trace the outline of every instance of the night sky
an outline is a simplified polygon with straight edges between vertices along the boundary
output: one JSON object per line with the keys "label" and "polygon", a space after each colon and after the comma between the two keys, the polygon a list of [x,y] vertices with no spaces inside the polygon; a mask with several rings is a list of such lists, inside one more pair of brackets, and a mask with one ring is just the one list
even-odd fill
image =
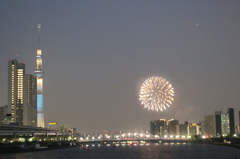
{"label": "night sky", "polygon": [[[185,121],[194,122],[204,120],[204,116],[212,114],[216,111],[222,110],[225,114],[228,107],[235,108],[235,124],[238,125],[238,118],[237,113],[240,109],[240,0],[217,0],[187,1],[171,0],[167,1],[153,0],[148,1],[138,0],[80,0],[43,0],[39,1],[33,0],[10,0],[6,1],[0,0],[0,106],[7,105],[7,59],[15,59],[18,54],[18,62],[26,62],[26,73],[33,74],[35,67],[36,51],[38,47],[37,38],[37,24],[42,24],[41,37],[41,46],[43,55],[44,83],[44,105],[45,123],[56,122],[77,128],[78,132],[100,132],[104,130],[129,130],[138,129],[149,130],[150,120],[164,119],[179,119],[181,124]],[[171,107],[162,112],[155,112],[144,109],[139,100],[139,91],[143,81],[152,76],[160,76],[166,78],[174,87],[175,99]]]}

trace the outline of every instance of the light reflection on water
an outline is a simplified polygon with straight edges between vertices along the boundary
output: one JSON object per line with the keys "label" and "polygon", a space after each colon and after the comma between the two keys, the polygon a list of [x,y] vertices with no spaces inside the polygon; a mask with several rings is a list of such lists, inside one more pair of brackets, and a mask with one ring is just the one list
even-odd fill
{"label": "light reflection on water", "polygon": [[214,145],[206,144],[156,144],[151,144],[137,144],[133,146],[125,144],[120,144],[116,146],[104,144],[99,145],[88,145],[89,149],[82,147],[68,148],[64,149],[48,150],[31,152],[21,153],[4,154],[0,154],[0,158],[9,159],[56,159],[60,158],[77,159],[81,158],[82,159],[103,159],[107,158],[122,159],[150,159],[148,158],[156,159],[160,158],[169,159],[216,159],[214,158],[221,159],[240,159],[240,150],[232,147]]}

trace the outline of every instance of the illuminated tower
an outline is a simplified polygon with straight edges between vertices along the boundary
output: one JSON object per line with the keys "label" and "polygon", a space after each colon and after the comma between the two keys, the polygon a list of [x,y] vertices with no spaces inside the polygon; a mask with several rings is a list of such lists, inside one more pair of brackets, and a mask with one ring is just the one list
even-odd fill
{"label": "illuminated tower", "polygon": [[38,24],[38,46],[36,58],[36,71],[34,71],[34,73],[37,79],[37,126],[40,127],[44,127],[44,122],[43,105],[43,76],[44,74],[42,68],[42,52],[40,44],[40,38],[41,24]]}

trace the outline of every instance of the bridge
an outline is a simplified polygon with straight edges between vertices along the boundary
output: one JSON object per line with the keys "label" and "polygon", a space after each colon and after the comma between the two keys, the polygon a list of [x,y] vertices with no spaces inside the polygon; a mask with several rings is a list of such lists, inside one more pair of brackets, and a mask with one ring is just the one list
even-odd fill
{"label": "bridge", "polygon": [[84,145],[91,144],[134,144],[151,143],[191,143],[194,141],[191,139],[123,139],[117,140],[113,139],[109,139],[107,140],[102,140],[86,141],[80,141],[79,143]]}
{"label": "bridge", "polygon": [[54,130],[46,128],[36,127],[28,126],[12,125],[4,124],[0,124],[0,142],[5,143],[18,142],[22,142],[29,141],[27,142],[36,141],[65,141],[72,140],[73,138],[73,133],[69,130],[59,131],[61,130]]}

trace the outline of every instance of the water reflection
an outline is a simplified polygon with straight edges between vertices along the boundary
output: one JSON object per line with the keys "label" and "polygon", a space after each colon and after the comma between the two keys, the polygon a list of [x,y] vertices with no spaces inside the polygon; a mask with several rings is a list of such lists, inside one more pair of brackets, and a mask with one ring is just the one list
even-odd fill
{"label": "water reflection", "polygon": [[20,153],[6,154],[0,154],[0,158],[13,159],[17,158],[18,159],[51,159],[66,158],[77,159],[81,158],[86,159],[90,158],[95,159],[103,159],[107,158],[122,159],[122,158],[127,159],[137,159],[139,158],[146,159],[150,158],[155,159],[161,158],[170,159],[193,159],[191,158],[198,159],[207,159],[218,158],[229,159],[233,158],[240,159],[240,150],[232,147],[214,145],[206,144],[173,143],[139,143],[132,146],[127,145],[129,144],[115,144],[116,148],[111,144],[95,144],[85,145],[79,148],[79,147],[64,149],[48,150],[28,152],[24,153],[24,152]]}

